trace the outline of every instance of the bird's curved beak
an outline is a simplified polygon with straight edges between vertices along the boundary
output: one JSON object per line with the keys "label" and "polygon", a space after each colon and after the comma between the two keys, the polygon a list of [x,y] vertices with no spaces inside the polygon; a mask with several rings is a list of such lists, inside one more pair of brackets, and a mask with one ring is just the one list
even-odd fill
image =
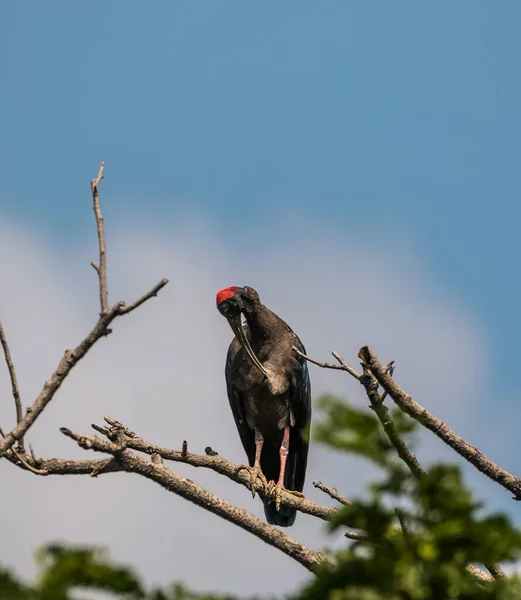
{"label": "bird's curved beak", "polygon": [[261,372],[266,378],[268,374],[267,371],[255,354],[250,344],[242,325],[241,316],[239,315],[238,317],[234,317],[228,318],[228,322],[230,325],[238,340],[246,352],[253,363]]}

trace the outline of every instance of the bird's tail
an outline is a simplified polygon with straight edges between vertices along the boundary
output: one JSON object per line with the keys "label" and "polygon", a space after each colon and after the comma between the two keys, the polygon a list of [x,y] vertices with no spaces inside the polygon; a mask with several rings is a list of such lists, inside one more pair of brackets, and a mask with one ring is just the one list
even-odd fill
{"label": "bird's tail", "polygon": [[268,523],[282,527],[288,527],[294,524],[297,512],[295,508],[284,506],[280,507],[279,511],[276,510],[276,507],[274,502],[267,499],[263,499],[265,516]]}

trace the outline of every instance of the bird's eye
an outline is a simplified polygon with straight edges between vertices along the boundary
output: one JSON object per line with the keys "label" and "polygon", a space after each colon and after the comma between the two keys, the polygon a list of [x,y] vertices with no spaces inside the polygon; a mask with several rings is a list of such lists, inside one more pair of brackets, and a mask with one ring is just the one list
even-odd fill
{"label": "bird's eye", "polygon": [[226,315],[229,311],[229,308],[224,308],[223,311]]}

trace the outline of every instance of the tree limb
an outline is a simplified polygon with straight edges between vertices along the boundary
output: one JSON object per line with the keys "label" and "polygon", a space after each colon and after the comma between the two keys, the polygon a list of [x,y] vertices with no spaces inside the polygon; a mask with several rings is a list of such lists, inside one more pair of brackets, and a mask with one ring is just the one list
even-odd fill
{"label": "tree limb", "polygon": [[333,499],[344,505],[350,504],[349,500],[343,496],[339,494],[336,488],[329,487],[325,485],[319,481],[313,481],[313,486],[318,489],[322,491],[328,495]]}
{"label": "tree limb", "polygon": [[98,275],[101,313],[101,316],[109,311],[108,299],[107,277],[106,266],[106,244],[104,228],[104,221],[101,210],[99,194],[99,184],[103,178],[103,174],[105,163],[101,162],[97,177],[91,180],[91,187],[93,199],[93,210],[96,218],[99,252],[99,265],[91,263]]}
{"label": "tree limb", "polygon": [[448,427],[444,422],[434,416],[405,393],[378,360],[374,352],[366,346],[359,351],[359,356],[365,365],[377,379],[380,384],[398,406],[405,412],[436,435],[444,442],[469,462],[478,470],[514,494],[515,500],[521,500],[521,480],[500,467],[485,456],[477,449],[469,444]]}
{"label": "tree limb", "polygon": [[[237,465],[218,455],[200,455],[181,450],[174,450],[153,444],[141,438],[134,432],[110,417],[103,417],[111,425],[111,429],[104,433],[111,440],[115,440],[120,430],[125,434],[125,447],[150,455],[158,455],[163,459],[188,464],[194,467],[208,468],[247,488],[251,491],[251,480],[249,475],[245,470],[239,469]],[[318,504],[306,499],[281,490],[282,504],[296,509],[301,512],[327,521],[338,510],[333,507]],[[261,497],[266,494],[262,482],[255,481],[255,490]],[[99,431],[98,427],[94,428]]]}
{"label": "tree limb", "polygon": [[372,373],[366,366],[363,365],[363,374],[360,378],[360,382],[364,387],[372,408],[380,422],[391,443],[394,447],[398,455],[405,463],[413,475],[417,478],[421,477],[425,472],[414,454],[410,451],[405,443],[400,437],[397,431],[388,409],[383,402],[383,398],[378,393],[378,382]]}
{"label": "tree limb", "polygon": [[[8,343],[1,322],[0,324],[0,340],[3,350],[10,377],[12,389],[12,394],[15,402],[16,416],[16,420],[17,424],[20,423],[23,417],[21,399],[16,374]],[[18,440],[18,451],[23,453],[24,451],[23,437]]]}
{"label": "tree limb", "polygon": [[494,579],[501,579],[505,578],[505,573],[501,566],[498,564],[485,564],[486,567]]}
{"label": "tree limb", "polygon": [[340,370],[345,371],[352,375],[356,379],[360,380],[360,375],[342,358],[336,352],[332,352],[333,356],[337,359],[340,364],[329,363],[325,362],[318,361],[310,357],[303,353],[294,346],[292,348],[296,353],[307,361],[312,363],[319,367],[324,368],[335,370]]}

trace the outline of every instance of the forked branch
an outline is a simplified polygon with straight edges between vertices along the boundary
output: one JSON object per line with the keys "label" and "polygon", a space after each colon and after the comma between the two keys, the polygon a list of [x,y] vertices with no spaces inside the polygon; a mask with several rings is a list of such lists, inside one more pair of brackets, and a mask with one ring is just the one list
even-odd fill
{"label": "forked branch", "polygon": [[431,431],[444,442],[469,462],[478,470],[514,494],[515,500],[521,500],[521,480],[500,467],[477,449],[469,444],[452,430],[443,422],[413,400],[411,396],[404,392],[398,384],[386,370],[385,366],[380,363],[372,350],[366,346],[360,349],[359,356],[365,365],[376,378],[380,384],[397,405],[400,408],[414,419]]}
{"label": "forked branch", "polygon": [[26,433],[52,399],[75,365],[79,362],[98,340],[111,332],[109,326],[116,317],[129,313],[154,296],[168,283],[168,279],[162,279],[150,290],[137,300],[129,305],[121,301],[109,309],[108,302],[106,271],[106,246],[102,214],[100,204],[98,186],[103,177],[104,163],[101,164],[97,177],[91,181],[94,212],[96,216],[100,264],[95,266],[99,279],[99,286],[101,313],[96,324],[86,337],[72,350],[66,350],[55,371],[45,383],[40,393],[27,411],[26,415],[22,417],[19,405],[19,395],[14,368],[8,349],[7,343],[2,343],[13,385],[13,393],[17,407],[17,424],[0,442],[0,457],[4,455],[18,440],[20,449],[20,443]]}

